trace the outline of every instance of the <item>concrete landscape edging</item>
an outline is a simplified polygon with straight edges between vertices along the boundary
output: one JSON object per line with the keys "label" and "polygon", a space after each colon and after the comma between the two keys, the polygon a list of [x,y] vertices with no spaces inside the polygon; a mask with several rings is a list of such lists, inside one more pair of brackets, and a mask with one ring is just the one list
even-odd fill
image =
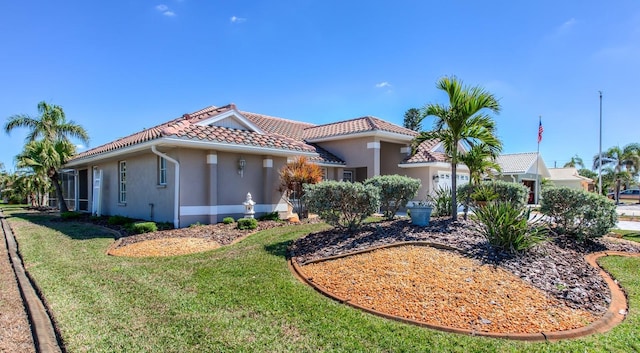
{"label": "concrete landscape edging", "polygon": [[[586,255],[585,260],[592,266],[597,269],[605,281],[611,293],[611,303],[606,313],[597,320],[586,326],[575,329],[551,332],[527,333],[509,333],[480,331],[437,325],[389,314],[359,305],[334,294],[305,275],[300,265],[291,257],[288,262],[290,270],[298,280],[310,286],[322,294],[330,298],[358,309],[389,319],[446,332],[478,336],[535,342],[544,341],[552,341],[576,338],[608,331],[623,321],[628,310],[628,306],[626,296],[620,287],[607,272],[602,269],[597,262],[600,257],[607,256],[617,256],[640,257],[640,254],[636,254],[614,251],[604,251]],[[451,250],[461,253],[465,253],[458,249],[438,243],[415,241],[409,241],[373,247],[368,249],[360,250],[346,254],[332,256],[307,262],[306,264],[322,262],[369,252],[385,248],[413,245],[428,246],[441,249]]]}
{"label": "concrete landscape edging", "polygon": [[42,301],[29,278],[24,267],[21,257],[19,255],[17,243],[10,227],[0,211],[0,221],[2,230],[4,233],[9,256],[23,301],[31,328],[36,351],[44,353],[61,353],[62,351],[55,333],[53,324]]}

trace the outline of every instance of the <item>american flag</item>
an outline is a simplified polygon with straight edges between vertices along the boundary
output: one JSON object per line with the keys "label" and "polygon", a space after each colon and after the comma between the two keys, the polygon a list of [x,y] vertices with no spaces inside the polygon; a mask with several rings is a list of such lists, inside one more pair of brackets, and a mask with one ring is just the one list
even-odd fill
{"label": "american flag", "polygon": [[537,142],[540,143],[542,139],[542,135],[544,130],[541,121],[541,117],[539,121],[538,135]]}

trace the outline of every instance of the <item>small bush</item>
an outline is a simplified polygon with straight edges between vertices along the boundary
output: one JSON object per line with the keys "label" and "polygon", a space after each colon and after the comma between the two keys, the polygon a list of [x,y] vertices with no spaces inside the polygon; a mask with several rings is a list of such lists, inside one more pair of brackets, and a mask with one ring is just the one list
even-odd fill
{"label": "small bush", "polygon": [[433,206],[432,216],[436,217],[442,217],[451,215],[452,207],[452,195],[451,188],[447,187],[443,187],[441,188],[437,188],[432,195],[429,196],[429,200]]}
{"label": "small bush", "polygon": [[277,211],[273,211],[275,212],[268,213],[263,215],[258,218],[261,221],[278,221],[280,220],[279,215]]}
{"label": "small bush", "polygon": [[133,222],[133,219],[132,219],[128,217],[118,215],[114,215],[109,217],[108,221],[107,221],[109,225],[125,225]]}
{"label": "small bush", "polygon": [[237,228],[241,230],[249,230],[256,229],[258,225],[258,221],[254,218],[242,218],[237,220]]}
{"label": "small bush", "polygon": [[197,223],[193,223],[189,225],[189,228],[193,228],[200,227],[203,225],[199,222],[195,222]]}
{"label": "small bush", "polygon": [[136,223],[131,223],[129,227],[128,227],[130,232],[134,234],[139,234],[153,232],[158,231],[157,226],[155,222],[134,222]]}
{"label": "small bush", "polygon": [[541,208],[540,212],[552,218],[558,231],[575,236],[577,240],[582,242],[589,238],[600,237],[608,233],[610,229],[614,227],[617,221],[616,206],[612,201],[603,196],[594,193],[562,187],[558,188],[557,187],[547,188],[542,190]]}
{"label": "small bush", "polygon": [[222,222],[225,224],[231,224],[235,222],[234,218],[232,217],[227,217],[223,218]]}
{"label": "small bush", "polygon": [[479,231],[486,239],[493,246],[512,253],[522,252],[530,248],[536,244],[546,239],[548,234],[548,227],[540,221],[533,224],[528,223],[529,212],[524,207],[520,207],[508,202],[491,202],[484,207],[476,208],[473,218],[480,222]]}
{"label": "small bush", "polygon": [[66,212],[62,212],[61,215],[60,214],[62,220],[78,220],[82,215],[82,213],[74,211],[68,211]]}
{"label": "small bush", "polygon": [[369,179],[364,182],[364,185],[374,185],[380,189],[380,200],[381,206],[384,210],[384,217],[392,220],[399,209],[406,206],[408,201],[413,199],[421,185],[421,181],[418,179],[397,175],[380,175]]}
{"label": "small bush", "polygon": [[469,203],[473,200],[472,195],[479,189],[487,189],[482,193],[486,193],[493,191],[497,196],[494,201],[499,202],[507,202],[512,204],[517,208],[525,206],[526,204],[529,193],[527,187],[520,183],[508,182],[496,180],[483,182],[477,185],[466,184],[457,188],[457,193],[458,201],[466,207],[470,206]]}
{"label": "small bush", "polygon": [[169,230],[174,229],[174,224],[171,222],[159,222],[157,223],[156,223],[158,230]]}
{"label": "small bush", "polygon": [[380,189],[373,185],[364,185],[360,183],[341,182],[333,181],[324,181],[317,184],[308,184],[304,186],[305,197],[305,201],[310,212],[316,213],[329,224],[336,227],[346,228],[350,230],[354,230],[360,227],[366,218],[376,212],[379,206]]}

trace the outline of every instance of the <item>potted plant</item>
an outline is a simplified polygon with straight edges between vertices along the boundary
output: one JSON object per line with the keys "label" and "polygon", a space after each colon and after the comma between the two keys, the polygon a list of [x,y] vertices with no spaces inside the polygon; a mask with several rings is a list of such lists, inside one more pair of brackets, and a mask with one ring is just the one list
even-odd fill
{"label": "potted plant", "polygon": [[413,201],[410,206],[408,206],[409,213],[411,220],[412,224],[419,226],[427,226],[429,223],[431,214],[433,209],[433,205],[431,201],[427,199],[428,200],[417,201]]}

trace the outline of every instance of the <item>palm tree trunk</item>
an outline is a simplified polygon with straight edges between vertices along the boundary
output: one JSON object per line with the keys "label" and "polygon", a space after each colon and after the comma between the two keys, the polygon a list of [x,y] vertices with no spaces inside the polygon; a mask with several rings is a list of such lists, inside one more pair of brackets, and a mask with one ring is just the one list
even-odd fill
{"label": "palm tree trunk", "polygon": [[453,221],[457,221],[457,189],[456,191],[457,185],[457,158],[453,158],[452,161],[452,177],[451,181],[452,191],[451,189],[452,195],[452,219]]}
{"label": "palm tree trunk", "polygon": [[51,178],[53,184],[56,191],[56,196],[58,200],[58,203],[59,209],[61,213],[68,212],[68,208],[64,199],[63,191],[59,181],[59,175],[57,171],[53,170],[53,172],[50,172],[50,180]]}

